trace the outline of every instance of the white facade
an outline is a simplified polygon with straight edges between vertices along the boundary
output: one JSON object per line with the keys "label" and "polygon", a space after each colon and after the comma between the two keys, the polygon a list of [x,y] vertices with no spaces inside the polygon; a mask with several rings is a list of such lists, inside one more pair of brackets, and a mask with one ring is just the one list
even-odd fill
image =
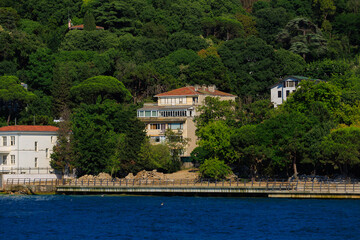
{"label": "white facade", "polygon": [[290,76],[283,79],[277,83],[272,86],[271,87],[271,101],[274,105],[274,107],[276,107],[284,102],[289,97],[291,93],[295,92],[301,79],[297,77]]}
{"label": "white facade", "polygon": [[53,151],[53,147],[56,143],[57,139],[57,128],[50,126],[9,126],[0,128],[0,173],[7,174],[5,173],[16,174],[29,174],[50,173],[46,169],[50,169],[50,156]]}

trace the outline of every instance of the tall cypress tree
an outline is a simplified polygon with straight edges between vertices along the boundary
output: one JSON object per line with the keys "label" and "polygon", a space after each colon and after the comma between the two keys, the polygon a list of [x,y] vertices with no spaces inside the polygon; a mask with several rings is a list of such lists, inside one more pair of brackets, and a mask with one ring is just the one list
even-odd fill
{"label": "tall cypress tree", "polygon": [[87,31],[91,31],[96,30],[96,26],[95,19],[93,15],[90,11],[87,11],[84,17],[84,30]]}

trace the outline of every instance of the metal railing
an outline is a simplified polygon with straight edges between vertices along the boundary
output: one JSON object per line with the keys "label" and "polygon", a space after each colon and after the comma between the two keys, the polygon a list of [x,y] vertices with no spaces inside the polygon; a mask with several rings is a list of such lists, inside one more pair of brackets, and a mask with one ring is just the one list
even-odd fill
{"label": "metal railing", "polygon": [[5,167],[1,167],[0,169],[0,173],[17,174],[50,174],[55,173],[55,170],[51,168],[39,168],[41,167],[35,168],[23,168]]}
{"label": "metal railing", "polygon": [[319,182],[315,181],[309,182],[304,181],[264,180],[254,181],[242,179],[232,180],[214,181],[203,179],[198,180],[182,179],[99,179],[55,179],[37,178],[33,179],[25,178],[9,178],[6,182],[7,185],[43,185],[62,186],[85,187],[140,187],[144,188],[165,187],[200,188],[220,188],[241,189],[262,192],[275,192],[328,193],[334,194],[349,193],[353,193],[360,194],[360,183],[356,181],[346,182],[329,181]]}
{"label": "metal railing", "polygon": [[55,186],[66,185],[66,180],[64,179],[43,178],[36,178],[32,179],[28,178],[10,178],[6,180],[6,185],[38,185]]}

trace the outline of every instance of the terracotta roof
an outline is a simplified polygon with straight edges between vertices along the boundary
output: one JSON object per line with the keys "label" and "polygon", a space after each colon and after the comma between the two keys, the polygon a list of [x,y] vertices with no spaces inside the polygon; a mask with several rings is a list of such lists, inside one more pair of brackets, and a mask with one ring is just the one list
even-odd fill
{"label": "terracotta roof", "polygon": [[[84,25],[82,23],[81,25],[77,25],[69,27],[69,29],[76,29],[83,30],[84,29]],[[96,29],[100,30],[98,29],[104,29],[104,27],[96,26]]]}
{"label": "terracotta roof", "polygon": [[176,96],[189,96],[204,95],[223,96],[235,97],[237,96],[227,93],[223,92],[218,90],[210,91],[208,87],[202,88],[204,87],[198,87],[196,91],[194,86],[189,86],[177,89],[176,89],[163,93],[161,93],[154,96],[157,97]]}
{"label": "terracotta roof", "polygon": [[8,126],[0,127],[0,132],[4,132],[8,131],[15,132],[54,132],[58,131],[59,128],[54,126],[49,126],[31,125],[15,125],[13,126]]}

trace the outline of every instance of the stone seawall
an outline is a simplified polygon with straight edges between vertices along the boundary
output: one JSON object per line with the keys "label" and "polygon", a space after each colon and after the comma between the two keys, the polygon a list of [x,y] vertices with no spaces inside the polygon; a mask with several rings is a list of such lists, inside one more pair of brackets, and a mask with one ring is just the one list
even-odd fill
{"label": "stone seawall", "polygon": [[116,187],[110,186],[106,187],[96,186],[57,186],[57,193],[61,194],[78,195],[98,195],[96,194],[105,195],[145,195],[178,196],[203,196],[226,197],[257,197],[280,198],[300,198],[307,199],[305,198],[332,199],[360,199],[360,193],[342,192],[325,192],[321,193],[317,192],[285,190],[272,190],[260,188],[250,188],[228,187],[150,187],[135,187],[131,186],[125,187]]}
{"label": "stone seawall", "polygon": [[13,194],[35,195],[36,194],[55,194],[56,192],[56,186],[46,185],[7,185],[3,188],[6,193]]}

